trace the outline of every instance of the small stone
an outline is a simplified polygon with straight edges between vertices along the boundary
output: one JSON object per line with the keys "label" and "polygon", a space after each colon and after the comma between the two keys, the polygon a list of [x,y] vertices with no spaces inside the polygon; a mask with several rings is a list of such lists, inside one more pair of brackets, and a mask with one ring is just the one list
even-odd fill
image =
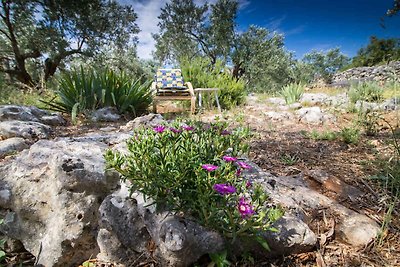
{"label": "small stone", "polygon": [[21,151],[29,147],[29,143],[24,139],[20,137],[13,137],[8,139],[0,141],[0,159],[4,158],[4,157],[13,153]]}
{"label": "small stone", "polygon": [[106,107],[97,110],[93,112],[91,116],[91,120],[95,122],[115,122],[121,119],[121,117],[119,114],[117,109],[113,107]]}

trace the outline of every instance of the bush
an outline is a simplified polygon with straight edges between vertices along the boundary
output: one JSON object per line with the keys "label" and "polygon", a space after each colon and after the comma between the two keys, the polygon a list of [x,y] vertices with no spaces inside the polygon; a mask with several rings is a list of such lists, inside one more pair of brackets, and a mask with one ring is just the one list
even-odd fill
{"label": "bush", "polygon": [[150,129],[138,130],[132,139],[127,142],[129,153],[125,155],[118,152],[108,151],[105,156],[109,168],[113,168],[121,174],[123,179],[131,182],[131,192],[139,191],[148,199],[152,200],[158,210],[168,209],[195,219],[202,225],[219,231],[224,237],[233,242],[239,237],[252,237],[266,246],[265,240],[257,234],[261,231],[273,230],[271,224],[282,215],[281,209],[269,208],[265,205],[268,198],[260,186],[242,177],[241,171],[252,167],[236,158],[249,150],[245,141],[249,135],[249,130],[243,127],[229,132],[224,124],[220,123],[210,124],[203,124],[199,122],[194,122],[183,125],[177,123],[170,125],[160,125]]}
{"label": "bush", "polygon": [[[244,103],[245,99],[245,83],[242,79],[237,80],[232,77],[224,66],[222,62],[218,60],[214,66],[211,64],[210,59],[198,57],[193,59],[181,59],[181,67],[185,80],[190,81],[195,88],[220,88],[219,95],[220,106],[225,109],[229,109]],[[213,98],[205,98],[204,101],[214,101]]]}
{"label": "bush", "polygon": [[74,70],[61,76],[58,89],[56,92],[59,100],[45,102],[51,107],[51,109],[62,112],[69,113],[74,117],[78,114],[88,111],[110,106],[116,107],[118,111],[122,113],[127,112],[132,112],[136,116],[145,111],[151,102],[150,81],[146,82],[142,84],[139,79],[134,81],[122,72],[118,73],[111,70],[106,70],[96,71],[92,69],[85,71],[81,66],[80,70]]}
{"label": "bush", "polygon": [[280,93],[281,96],[284,97],[286,104],[292,104],[300,100],[300,99],[304,92],[304,86],[301,84],[297,84],[293,83],[284,87]]}
{"label": "bush", "polygon": [[358,100],[362,101],[373,102],[378,102],[382,100],[383,98],[383,88],[378,85],[377,83],[373,82],[364,82],[362,83],[352,84],[348,92],[349,99],[351,103],[355,104]]}

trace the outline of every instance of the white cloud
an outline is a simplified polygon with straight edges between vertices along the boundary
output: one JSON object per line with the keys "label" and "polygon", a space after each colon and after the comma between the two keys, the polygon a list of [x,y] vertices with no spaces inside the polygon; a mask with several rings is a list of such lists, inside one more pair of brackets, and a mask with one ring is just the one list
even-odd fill
{"label": "white cloud", "polygon": [[161,12],[161,8],[169,1],[165,0],[150,0],[146,1],[128,0],[119,0],[120,3],[126,5],[131,5],[134,9],[138,16],[137,23],[140,29],[138,36],[139,42],[137,48],[137,53],[140,58],[145,59],[151,59],[152,57],[151,53],[155,48],[155,42],[152,36],[152,33],[156,33],[160,30],[157,25],[159,21],[158,18]]}

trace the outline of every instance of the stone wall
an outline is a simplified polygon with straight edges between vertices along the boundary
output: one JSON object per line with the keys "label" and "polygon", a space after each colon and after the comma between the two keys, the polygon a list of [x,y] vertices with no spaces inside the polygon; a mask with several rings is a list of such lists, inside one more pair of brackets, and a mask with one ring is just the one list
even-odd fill
{"label": "stone wall", "polygon": [[359,67],[350,69],[343,72],[337,73],[333,76],[332,84],[340,84],[347,83],[353,81],[375,81],[381,83],[392,81],[395,77],[398,81],[400,78],[400,61],[392,62],[387,65],[376,66],[372,67]]}

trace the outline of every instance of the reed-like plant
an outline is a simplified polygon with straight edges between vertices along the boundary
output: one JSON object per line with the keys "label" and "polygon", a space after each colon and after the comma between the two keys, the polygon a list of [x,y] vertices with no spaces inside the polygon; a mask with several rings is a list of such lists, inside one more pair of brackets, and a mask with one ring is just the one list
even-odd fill
{"label": "reed-like plant", "polygon": [[374,82],[362,82],[364,83],[359,83],[351,85],[350,90],[349,88],[348,94],[350,102],[354,104],[358,101],[375,102],[379,102],[383,100],[383,88],[376,83]]}
{"label": "reed-like plant", "polygon": [[58,89],[56,92],[58,98],[51,101],[44,102],[53,110],[65,113],[70,113],[74,119],[79,114],[105,107],[115,107],[121,113],[131,112],[136,116],[145,111],[152,101],[150,87],[151,80],[143,83],[138,79],[133,79],[122,72],[117,73],[112,70],[101,70],[97,71],[93,69],[85,70],[81,67],[80,70],[72,70],[71,72],[63,74],[60,79]]}
{"label": "reed-like plant", "polygon": [[285,100],[286,104],[290,105],[300,100],[304,92],[304,85],[303,85],[300,83],[294,83],[287,85],[281,90],[280,94]]}

